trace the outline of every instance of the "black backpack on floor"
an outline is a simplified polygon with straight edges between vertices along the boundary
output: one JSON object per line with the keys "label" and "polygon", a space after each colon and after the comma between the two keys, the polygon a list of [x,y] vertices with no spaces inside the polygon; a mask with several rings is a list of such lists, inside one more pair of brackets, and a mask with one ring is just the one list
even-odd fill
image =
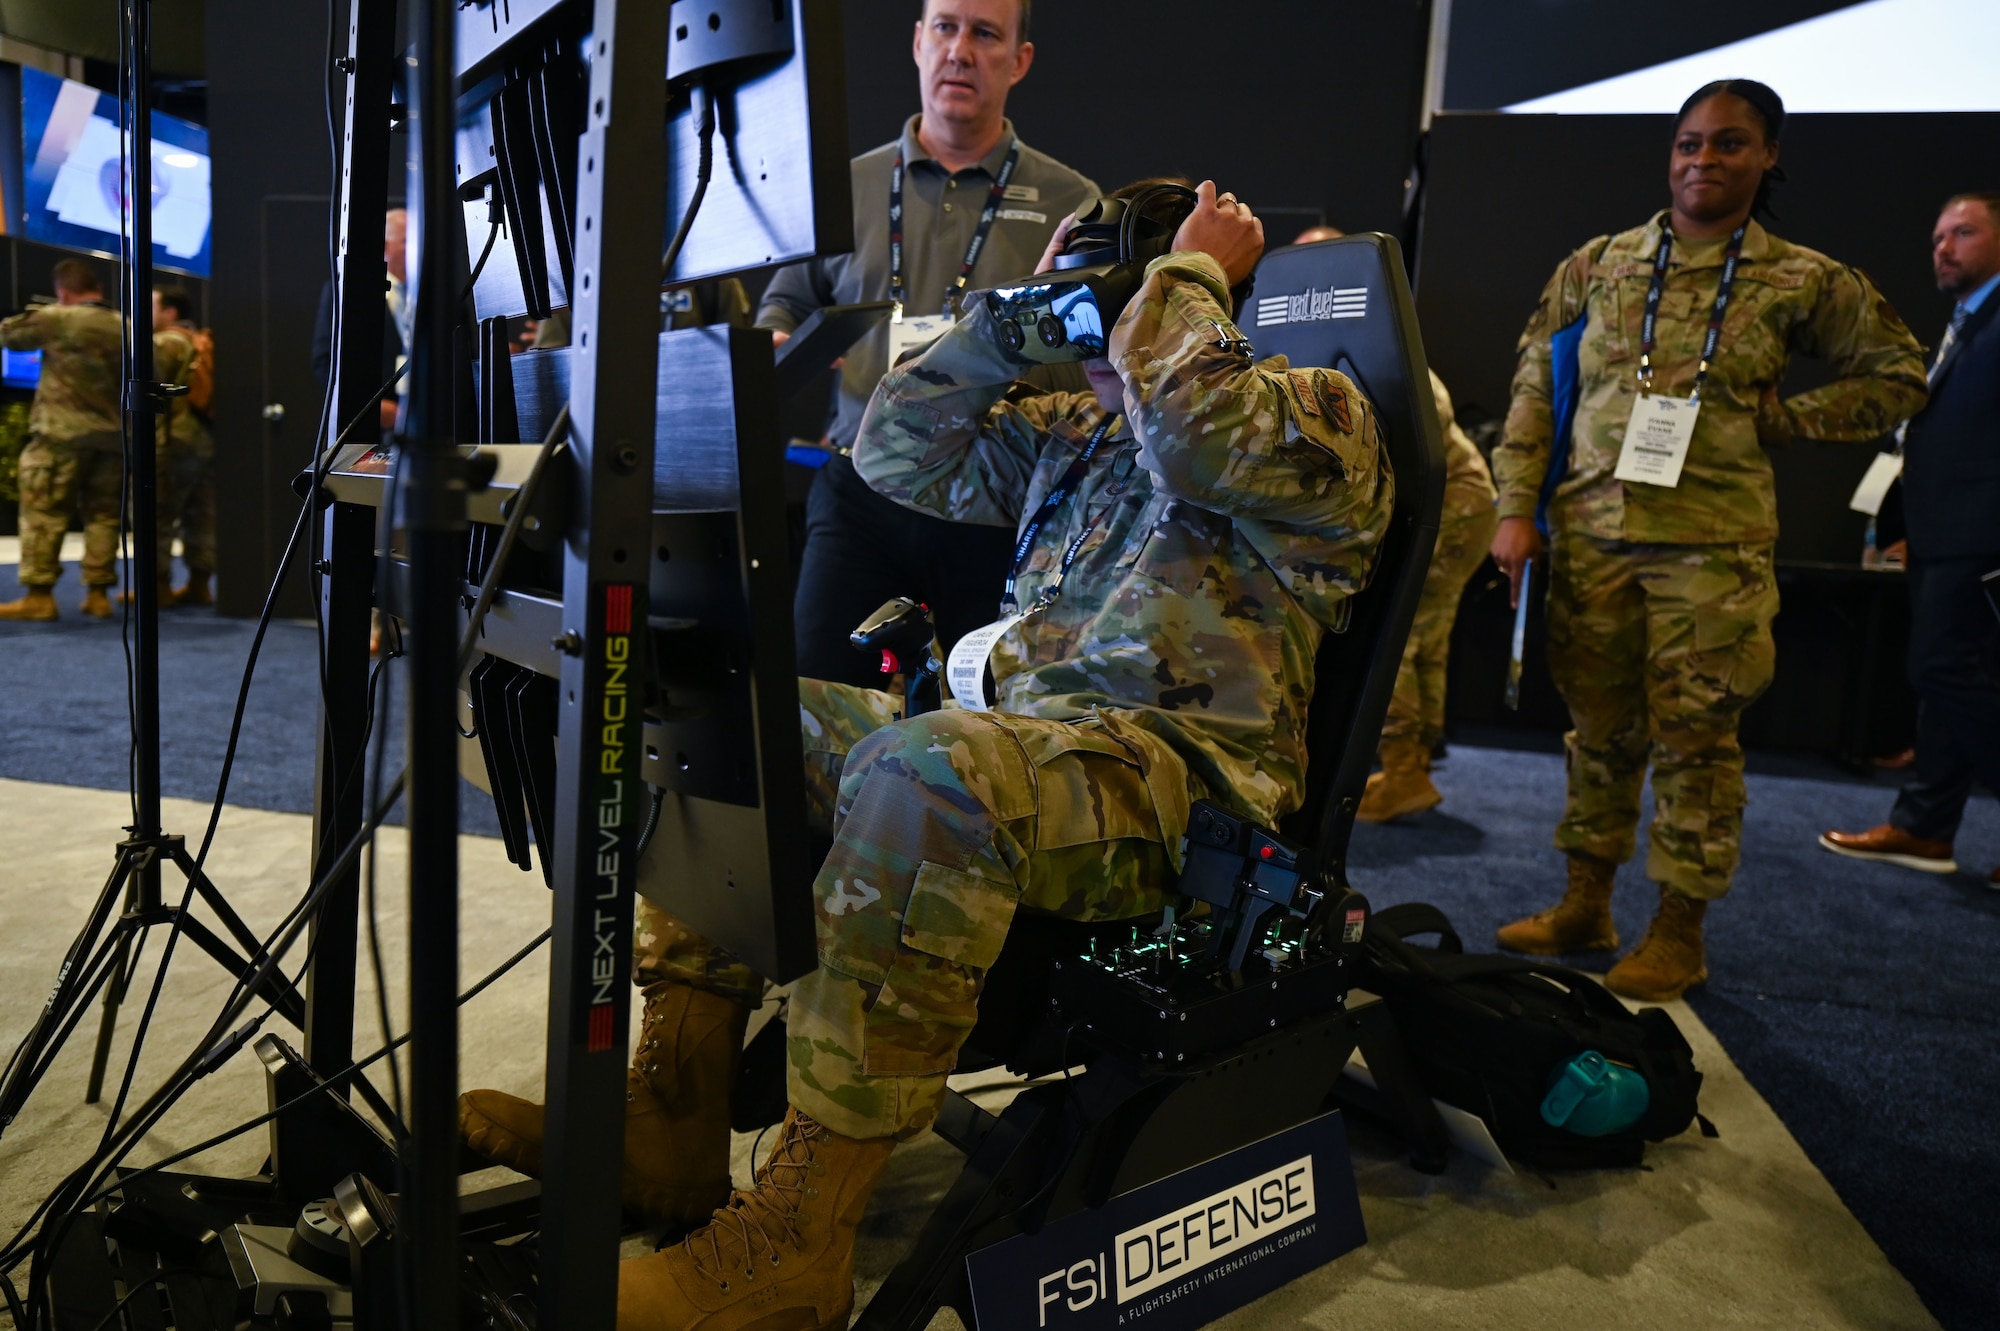
{"label": "black backpack on floor", "polygon": [[[1538,959],[1466,954],[1448,919],[1436,907],[1411,903],[1383,909],[1369,918],[1360,987],[1385,999],[1422,1085],[1433,1097],[1483,1118],[1510,1159],[1551,1169],[1629,1167],[1641,1162],[1646,1141],[1662,1141],[1685,1131],[1696,1117],[1701,1075],[1693,1066],[1691,1049],[1668,1014],[1658,1007],[1631,1012],[1591,976]],[[1584,1136],[1546,1123],[1539,1111],[1554,1071],[1589,1049],[1642,1074],[1648,1083],[1649,1107],[1630,1130],[1603,1136]],[[1414,946],[1406,939],[1431,932],[1441,936],[1437,949]]]}

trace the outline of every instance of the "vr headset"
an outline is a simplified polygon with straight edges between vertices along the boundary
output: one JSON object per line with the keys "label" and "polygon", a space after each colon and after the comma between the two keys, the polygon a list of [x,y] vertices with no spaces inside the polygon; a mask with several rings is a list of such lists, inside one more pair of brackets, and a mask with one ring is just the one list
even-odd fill
{"label": "vr headset", "polygon": [[1078,214],[1052,271],[990,291],[985,300],[998,325],[998,338],[1010,351],[1039,364],[1059,364],[1103,357],[1107,352],[1109,332],[1143,283],[1147,264],[1170,251],[1184,210],[1175,210],[1170,221],[1147,214],[1169,199],[1197,200],[1194,190],[1171,184],[1152,186],[1127,199],[1101,198]]}

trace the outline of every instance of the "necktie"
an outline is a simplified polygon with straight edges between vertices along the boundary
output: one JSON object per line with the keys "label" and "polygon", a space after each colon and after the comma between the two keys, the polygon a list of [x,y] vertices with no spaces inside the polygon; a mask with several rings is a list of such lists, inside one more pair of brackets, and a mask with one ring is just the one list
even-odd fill
{"label": "necktie", "polygon": [[[1957,336],[1969,316],[1969,310],[1961,303],[1956,305],[1949,321],[1947,331],[1941,339],[1935,356],[1927,372],[1927,382],[1934,385],[1941,369],[1946,362],[1957,341]],[[1895,436],[1899,451],[1905,441],[1909,424],[1906,420],[1897,430]]]}
{"label": "necktie", "polygon": [[1961,303],[1955,307],[1950,319],[1947,330],[1940,343],[1927,377],[1930,382],[1934,383],[1941,368],[1945,363],[1956,343],[1958,335],[1969,316],[1967,308]]}

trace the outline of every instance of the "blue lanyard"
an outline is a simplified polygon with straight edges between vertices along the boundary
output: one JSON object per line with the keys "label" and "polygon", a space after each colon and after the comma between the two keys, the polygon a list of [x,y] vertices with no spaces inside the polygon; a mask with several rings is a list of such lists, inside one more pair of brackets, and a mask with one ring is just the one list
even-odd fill
{"label": "blue lanyard", "polygon": [[[1747,222],[1735,231],[1730,238],[1690,400],[1698,400],[1719,344],[1747,229]],[[1641,363],[1638,371],[1641,392],[1649,391],[1653,375],[1651,356],[1656,344],[1656,324],[1669,264],[1672,242],[1671,229],[1663,226],[1642,319]]]}
{"label": "blue lanyard", "polygon": [[[948,287],[943,304],[943,315],[956,316],[956,300],[964,293],[1019,164],[1021,149],[1017,138],[1013,143],[990,192],[988,200],[954,283]],[[890,225],[891,291],[895,320],[902,320],[906,294],[904,271],[904,186],[905,164],[903,154],[899,147],[891,173]]]}
{"label": "blue lanyard", "polygon": [[[1002,614],[1017,609],[1016,582],[1038,536],[1081,484],[1097,451],[1122,417],[1115,413],[1107,416],[1091,436],[1084,450],[1065,473],[1037,511],[1024,526],[1018,539],[1002,601]],[[1059,598],[1063,581],[1081,551],[1083,543],[1103,517],[1101,512],[1070,544],[1056,573],[1039,596],[1034,609],[1045,609]]]}

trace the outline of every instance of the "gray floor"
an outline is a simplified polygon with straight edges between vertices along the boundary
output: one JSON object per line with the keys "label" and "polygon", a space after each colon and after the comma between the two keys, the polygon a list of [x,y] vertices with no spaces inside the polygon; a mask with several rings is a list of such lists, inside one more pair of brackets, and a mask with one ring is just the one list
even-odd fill
{"label": "gray floor", "polygon": [[[1234,1327],[1507,1328],[1932,1328],[1937,1324],[1691,1010],[1672,1007],[1707,1076],[1702,1105],[1723,1133],[1717,1141],[1690,1135],[1652,1150],[1646,1170],[1555,1178],[1500,1174],[1462,1160],[1438,1180],[1413,1174],[1388,1145],[1358,1134],[1355,1167],[1371,1243],[1228,1319]],[[67,944],[100,882],[127,806],[122,794],[0,780],[0,1013],[10,1040],[46,994],[52,958]],[[0,1140],[0,1225],[11,1234],[51,1184],[87,1152],[101,1130],[104,1110],[80,1104],[88,1040],[68,1049],[20,1120]],[[540,1086],[546,967],[538,956],[466,1009],[463,1026],[465,1081],[534,1094]],[[230,809],[210,868],[255,927],[274,923],[302,882],[309,821],[297,815]],[[465,838],[462,973],[469,983],[545,924],[548,897],[538,880],[506,866],[495,841]],[[858,1264],[865,1297],[947,1187],[958,1158],[942,1141],[926,1138],[899,1151],[868,1218]],[[133,1157],[151,1160],[259,1111],[265,1095],[254,1061],[241,1056],[199,1086]],[[143,1093],[188,1046],[221,998],[225,981],[205,960],[187,954],[176,960],[138,1078]],[[402,976],[401,837],[382,841],[384,949],[394,992]],[[254,1169],[264,1146],[254,1133],[198,1161],[216,1172]],[[192,829],[203,811],[170,800],[168,823]],[[738,1179],[749,1175],[751,1139],[736,1141]],[[997,1106],[1007,1093],[998,1086],[979,1097]],[[364,1019],[361,1043],[372,1044],[372,1022]]]}

